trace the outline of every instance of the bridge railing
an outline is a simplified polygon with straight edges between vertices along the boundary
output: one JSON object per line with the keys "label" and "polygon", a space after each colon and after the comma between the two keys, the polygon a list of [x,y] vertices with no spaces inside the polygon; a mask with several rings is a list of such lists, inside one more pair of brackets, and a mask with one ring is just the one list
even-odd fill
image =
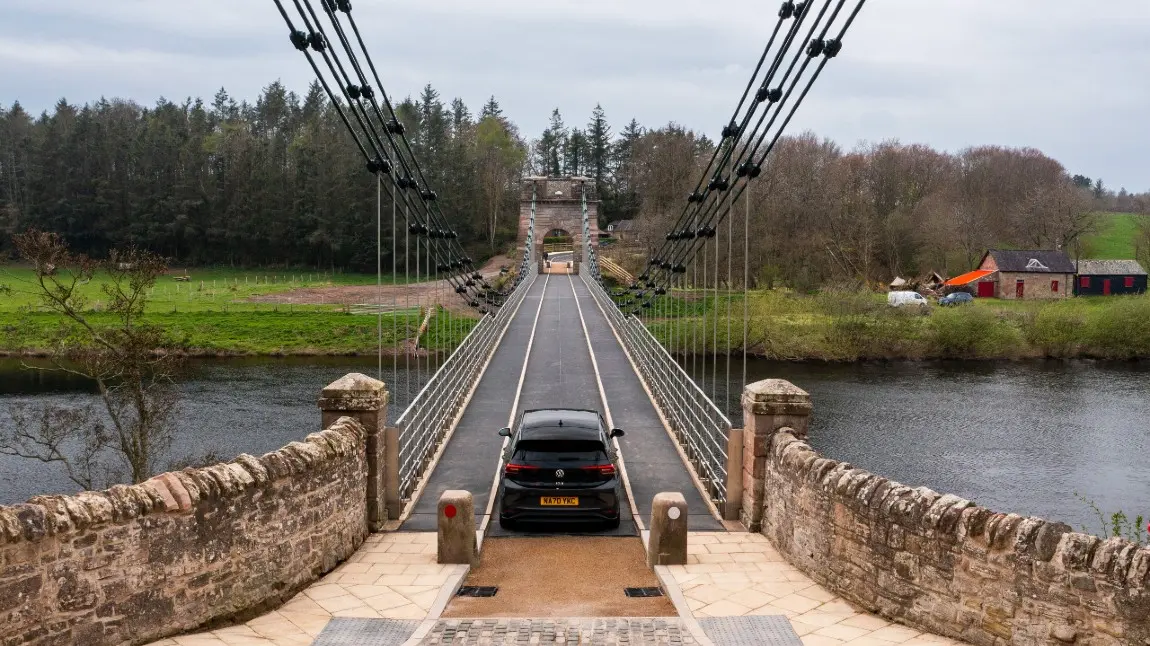
{"label": "bridge railing", "polygon": [[528,291],[531,281],[521,279],[497,313],[487,313],[433,375],[393,425],[401,429],[399,436],[399,497],[406,505],[436,451],[463,407],[467,397],[510,322],[517,307]]}
{"label": "bridge railing", "polygon": [[727,501],[727,456],[728,438],[732,427],[730,421],[698,386],[637,317],[624,315],[595,279],[586,275],[584,279],[595,299],[607,315],[651,392],[654,404],[659,408],[684,452],[713,501],[721,508]]}
{"label": "bridge railing", "polygon": [[[730,421],[717,405],[712,401],[637,317],[624,314],[599,283],[599,262],[586,234],[584,254],[590,269],[582,275],[593,297],[605,313],[650,391],[653,399],[712,500],[721,510],[728,501],[727,485],[728,440],[732,427]],[[584,196],[584,232],[590,231],[585,197]]]}

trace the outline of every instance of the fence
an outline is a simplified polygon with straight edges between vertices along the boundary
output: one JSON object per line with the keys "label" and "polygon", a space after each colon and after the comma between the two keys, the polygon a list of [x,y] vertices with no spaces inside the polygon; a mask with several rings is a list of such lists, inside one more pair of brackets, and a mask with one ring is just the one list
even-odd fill
{"label": "fence", "polygon": [[535,206],[535,196],[533,188],[530,223],[525,247],[513,288],[496,313],[486,313],[447,360],[439,368],[396,421],[394,425],[402,429],[399,440],[399,496],[401,500],[409,500],[433,455],[444,438],[473,384],[479,379],[482,368],[492,354],[532,282],[525,279],[532,274],[534,255],[533,251]]}
{"label": "fence", "polygon": [[399,438],[399,496],[401,500],[408,500],[436,450],[446,434],[472,386],[480,377],[479,373],[493,352],[530,285],[530,280],[519,283],[496,314],[487,313],[439,368],[396,421],[394,425],[402,429]]}
{"label": "fence", "polygon": [[[582,275],[592,295],[604,311],[651,391],[654,402],[667,420],[675,437],[713,501],[722,509],[727,501],[727,449],[731,422],[707,396],[649,331],[638,317],[624,315],[599,283],[599,262],[587,236],[585,236],[585,254],[590,270]],[[586,201],[584,196],[584,232],[589,230]]]}

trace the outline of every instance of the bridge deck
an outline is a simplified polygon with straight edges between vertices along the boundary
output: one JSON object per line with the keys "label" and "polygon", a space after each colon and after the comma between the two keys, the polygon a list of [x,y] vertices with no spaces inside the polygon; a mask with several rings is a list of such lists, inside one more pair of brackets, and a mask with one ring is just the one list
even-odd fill
{"label": "bridge deck", "polygon": [[[517,391],[521,394],[515,415],[526,408],[571,407],[603,409],[591,357],[579,315],[582,310],[614,423],[627,432],[619,443],[641,519],[649,517],[652,496],[659,491],[682,491],[690,509],[689,528],[697,531],[723,529],[707,507],[606,320],[581,278],[567,275],[549,275],[536,277],[500,344],[403,529],[409,531],[434,531],[437,501],[445,489],[466,489],[474,494],[477,526],[483,521],[503,443],[496,431],[509,423]],[[629,507],[623,511],[624,521],[615,533],[635,534]],[[491,535],[503,534],[496,524],[497,507],[493,512]],[[529,342],[531,346],[523,381],[519,383]]]}

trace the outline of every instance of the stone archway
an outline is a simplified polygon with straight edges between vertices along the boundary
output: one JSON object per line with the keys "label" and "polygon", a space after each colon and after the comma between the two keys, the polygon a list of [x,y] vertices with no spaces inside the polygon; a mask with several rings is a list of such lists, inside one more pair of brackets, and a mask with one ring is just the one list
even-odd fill
{"label": "stone archway", "polygon": [[523,179],[521,192],[520,213],[517,247],[521,249],[526,241],[530,219],[533,186],[535,191],[535,238],[536,244],[542,244],[547,233],[557,230],[568,232],[574,249],[582,249],[583,239],[582,192],[586,186],[591,245],[598,245],[598,196],[592,179],[580,177],[529,177]]}

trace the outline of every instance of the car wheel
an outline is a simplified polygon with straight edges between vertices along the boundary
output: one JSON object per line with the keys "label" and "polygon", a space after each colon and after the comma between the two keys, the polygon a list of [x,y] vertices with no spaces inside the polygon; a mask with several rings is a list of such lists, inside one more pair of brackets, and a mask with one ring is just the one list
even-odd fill
{"label": "car wheel", "polygon": [[614,530],[619,528],[621,522],[620,518],[616,517],[616,518],[606,521],[606,528],[609,530]]}
{"label": "car wheel", "polygon": [[513,520],[500,516],[499,520],[499,524],[501,528],[505,530],[512,531],[517,528],[517,523]]}

